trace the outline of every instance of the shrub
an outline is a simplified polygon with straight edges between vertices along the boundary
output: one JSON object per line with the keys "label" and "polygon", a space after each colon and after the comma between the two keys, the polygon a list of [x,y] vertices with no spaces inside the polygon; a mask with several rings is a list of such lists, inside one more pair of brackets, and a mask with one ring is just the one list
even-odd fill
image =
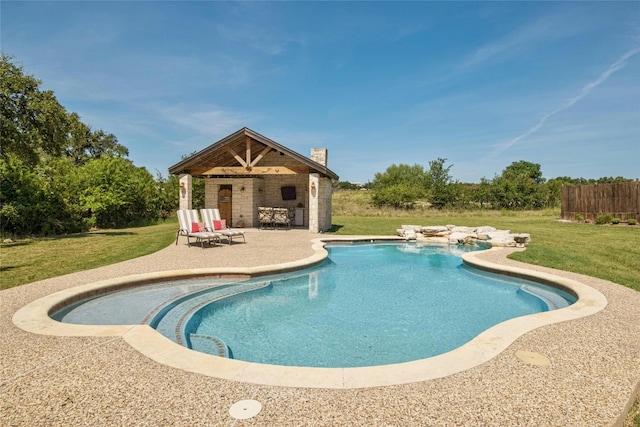
{"label": "shrub", "polygon": [[611,223],[613,218],[611,214],[601,214],[597,216],[596,220],[596,224],[601,225]]}
{"label": "shrub", "polygon": [[373,205],[377,207],[390,206],[395,208],[412,209],[414,201],[419,200],[425,193],[418,187],[412,186],[401,183],[374,190],[372,200]]}
{"label": "shrub", "polygon": [[621,219],[617,218],[612,218],[611,223],[614,224],[619,224],[621,221]]}
{"label": "shrub", "polygon": [[630,225],[637,225],[638,223],[638,221],[634,218],[630,218],[632,219],[628,219],[627,222]]}
{"label": "shrub", "polygon": [[579,213],[577,214],[576,215],[576,220],[581,222],[584,221],[584,215],[580,213]]}

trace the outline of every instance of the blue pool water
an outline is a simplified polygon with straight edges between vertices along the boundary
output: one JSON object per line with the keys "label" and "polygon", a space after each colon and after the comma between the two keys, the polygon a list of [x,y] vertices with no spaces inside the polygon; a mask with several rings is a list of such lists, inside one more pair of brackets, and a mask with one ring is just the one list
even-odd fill
{"label": "blue pool water", "polygon": [[[327,246],[330,258],[319,266],[297,272],[245,280],[203,279],[148,286],[106,295],[64,310],[53,317],[66,322],[99,324],[107,322],[109,310],[129,313],[125,316],[129,323],[148,323],[170,338],[195,350],[252,362],[282,365],[320,367],[357,367],[397,363],[426,358],[452,350],[466,343],[485,330],[507,319],[566,306],[575,302],[575,298],[561,291],[535,283],[484,273],[464,266],[458,254],[478,247],[423,246],[413,243],[371,243]],[[127,302],[137,300],[135,308]]]}

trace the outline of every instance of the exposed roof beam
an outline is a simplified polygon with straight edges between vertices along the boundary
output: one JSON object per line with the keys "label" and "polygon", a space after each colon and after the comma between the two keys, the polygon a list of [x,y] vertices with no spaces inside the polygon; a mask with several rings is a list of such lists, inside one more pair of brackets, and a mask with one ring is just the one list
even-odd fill
{"label": "exposed roof beam", "polygon": [[252,167],[256,165],[271,149],[271,147],[267,146],[266,146],[258,156],[250,162],[249,166]]}
{"label": "exposed roof beam", "polygon": [[244,166],[249,170],[250,170],[251,166],[251,138],[248,136],[246,136],[246,162]]}
{"label": "exposed roof beam", "polygon": [[246,168],[248,164],[230,147],[226,147],[227,151],[244,167]]}
{"label": "exposed roof beam", "polygon": [[[304,166],[271,166],[269,167],[262,167],[252,168],[251,175],[282,175],[301,174],[309,172],[309,168]],[[247,171],[246,167],[239,167],[215,167],[203,172],[202,175],[246,175]]]}

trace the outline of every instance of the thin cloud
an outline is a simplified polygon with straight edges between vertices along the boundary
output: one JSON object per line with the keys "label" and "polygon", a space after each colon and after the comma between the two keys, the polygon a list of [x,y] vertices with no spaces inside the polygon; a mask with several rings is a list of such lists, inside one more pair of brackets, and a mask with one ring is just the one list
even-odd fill
{"label": "thin cloud", "polygon": [[595,80],[589,83],[583,87],[579,94],[570,99],[564,104],[543,116],[538,123],[523,133],[501,145],[492,155],[492,157],[501,153],[540,130],[549,119],[559,113],[569,108],[587,96],[597,87],[603,83],[613,74],[626,66],[628,59],[640,53],[640,45],[628,51],[620,57],[617,61],[612,64]]}
{"label": "thin cloud", "polygon": [[[554,15],[547,15],[519,28],[515,31],[496,41],[485,45],[476,50],[465,62],[457,67],[459,71],[480,65],[487,62],[503,60],[514,55],[521,55],[523,50],[533,45],[568,37],[582,32],[589,28],[589,20],[576,20],[574,15],[569,15],[565,13],[558,13]],[[570,21],[571,25],[567,25]]]}
{"label": "thin cloud", "polygon": [[200,135],[204,138],[231,132],[240,128],[250,120],[248,116],[242,113],[227,111],[216,106],[203,106],[195,108],[192,106],[178,106],[158,109],[158,117],[165,121],[180,129],[187,130],[192,134]]}

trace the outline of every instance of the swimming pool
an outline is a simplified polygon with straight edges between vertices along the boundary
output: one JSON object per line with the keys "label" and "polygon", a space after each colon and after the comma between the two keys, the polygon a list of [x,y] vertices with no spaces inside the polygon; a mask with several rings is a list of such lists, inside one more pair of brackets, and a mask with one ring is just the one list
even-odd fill
{"label": "swimming pool", "polygon": [[574,295],[536,283],[485,274],[463,265],[459,255],[480,248],[425,245],[413,243],[327,245],[329,259],[320,265],[302,271],[247,279],[199,279],[164,283],[116,292],[66,307],[52,317],[65,322],[84,324],[114,324],[114,310],[122,315],[124,324],[147,323],[172,340],[197,351],[253,362],[289,366],[333,367],[343,368],[394,364],[431,357],[458,348],[492,326],[511,318],[568,306],[577,300]]}

